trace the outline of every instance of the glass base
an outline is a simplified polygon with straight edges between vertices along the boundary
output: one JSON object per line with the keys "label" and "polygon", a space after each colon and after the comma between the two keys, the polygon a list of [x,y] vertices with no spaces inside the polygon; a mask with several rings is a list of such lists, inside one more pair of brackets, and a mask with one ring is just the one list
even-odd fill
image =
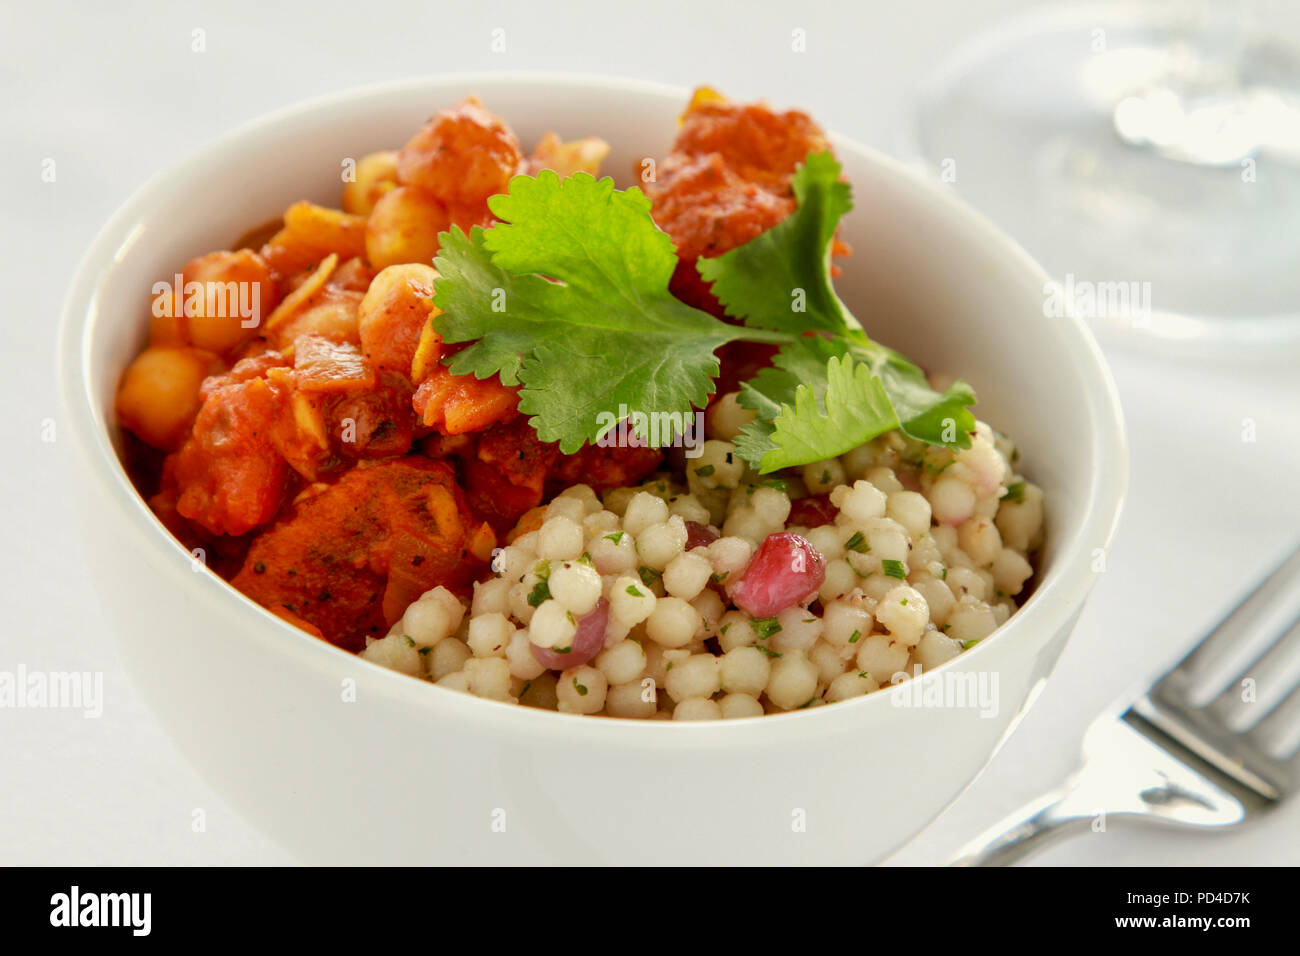
{"label": "glass base", "polygon": [[1081,315],[1103,328],[1178,338],[1220,337],[1233,341],[1300,340],[1300,62],[1284,49],[1246,33],[1243,24],[1191,24],[1155,10],[1093,5],[1027,16],[969,43],[945,69],[923,87],[918,103],[914,146],[929,172],[995,220],[1057,278]]}

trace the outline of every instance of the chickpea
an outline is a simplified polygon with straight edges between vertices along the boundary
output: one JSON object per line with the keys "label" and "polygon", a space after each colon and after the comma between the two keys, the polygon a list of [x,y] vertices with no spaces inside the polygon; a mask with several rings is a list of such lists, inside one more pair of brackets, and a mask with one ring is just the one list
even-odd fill
{"label": "chickpea", "polygon": [[201,406],[199,391],[205,377],[223,371],[222,361],[213,353],[195,348],[149,347],[135,359],[124,374],[117,396],[116,407],[120,423],[152,447],[173,451],[182,444]]}
{"label": "chickpea", "polygon": [[361,302],[357,318],[359,336],[363,351],[373,363],[407,374],[411,371],[412,360],[424,326],[428,323],[432,307],[433,285],[438,273],[426,263],[405,263],[386,267],[375,277]]}
{"label": "chickpea", "polygon": [[[219,354],[228,354],[257,336],[262,320],[269,315],[276,304],[276,287],[266,262],[256,253],[244,248],[235,252],[219,251],[190,260],[182,271],[184,287],[182,300],[175,305],[173,314],[179,317],[179,325],[187,344]],[[170,337],[159,334],[160,340],[164,342]]]}
{"label": "chickpea", "polygon": [[368,219],[365,232],[366,255],[371,265],[377,269],[403,263],[431,263],[439,248],[438,234],[448,228],[449,220],[445,206],[425,190],[405,185],[388,191],[378,200]]}
{"label": "chickpea", "polygon": [[399,152],[397,159],[397,179],[404,185],[418,186],[447,204],[479,204],[489,196],[506,192],[509,181],[519,169],[523,158],[517,139],[503,120],[488,112],[473,98],[453,108],[440,111],[425,124]]}
{"label": "chickpea", "polygon": [[356,164],[354,181],[345,183],[342,192],[342,206],[345,211],[352,214],[368,216],[380,198],[397,185],[397,153],[393,151],[379,151],[364,156]]}

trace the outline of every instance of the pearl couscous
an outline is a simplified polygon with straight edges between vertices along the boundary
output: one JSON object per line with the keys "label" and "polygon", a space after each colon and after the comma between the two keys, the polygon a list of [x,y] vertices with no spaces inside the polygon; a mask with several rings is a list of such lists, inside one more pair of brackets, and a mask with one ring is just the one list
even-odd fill
{"label": "pearl couscous", "polygon": [[894,430],[835,459],[761,477],[745,466],[731,443],[746,417],[730,394],[715,404],[701,454],[637,487],[620,487],[599,498],[588,485],[576,484],[522,518],[511,541],[494,555],[491,577],[476,584],[468,607],[442,586],[423,593],[385,637],[369,641],[361,656],[410,675],[485,698],[576,714],[648,719],[702,720],[757,716],[842,701],[934,668],[987,637],[1014,612],[1034,573],[1031,559],[1043,536],[1043,492],[1016,472],[1017,452],[1009,439],[978,422],[970,447],[957,452],[915,442]]}

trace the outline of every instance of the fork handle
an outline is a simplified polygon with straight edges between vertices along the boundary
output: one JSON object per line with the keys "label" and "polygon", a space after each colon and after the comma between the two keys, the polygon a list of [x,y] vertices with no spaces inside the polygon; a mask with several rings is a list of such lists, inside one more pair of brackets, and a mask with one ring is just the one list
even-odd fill
{"label": "fork handle", "polygon": [[1065,798],[1072,792],[1070,788],[1063,788],[1036,799],[1014,812],[970,842],[948,864],[952,866],[1008,866],[1020,861],[1062,837],[1069,835],[1089,822],[1091,815],[1069,811],[1065,805]]}

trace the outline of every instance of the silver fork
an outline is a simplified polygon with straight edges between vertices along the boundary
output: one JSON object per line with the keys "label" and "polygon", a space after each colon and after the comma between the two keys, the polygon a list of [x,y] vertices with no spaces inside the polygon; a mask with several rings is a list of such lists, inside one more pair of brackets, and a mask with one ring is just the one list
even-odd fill
{"label": "silver fork", "polygon": [[[1021,808],[968,844],[949,863],[958,866],[993,866],[1013,864],[1057,839],[1105,823],[1110,817],[1199,828],[1229,828],[1282,802],[1300,783],[1300,756],[1286,740],[1300,723],[1300,674],[1284,682],[1278,674],[1286,654],[1300,638],[1300,546],[1175,665],[1136,698],[1124,698],[1095,719],[1083,737],[1084,764],[1061,787]],[[1216,660],[1250,640],[1263,646],[1217,695],[1203,702],[1204,691],[1217,689],[1208,674]],[[1271,693],[1250,703],[1243,701],[1243,688],[1252,686]]]}

